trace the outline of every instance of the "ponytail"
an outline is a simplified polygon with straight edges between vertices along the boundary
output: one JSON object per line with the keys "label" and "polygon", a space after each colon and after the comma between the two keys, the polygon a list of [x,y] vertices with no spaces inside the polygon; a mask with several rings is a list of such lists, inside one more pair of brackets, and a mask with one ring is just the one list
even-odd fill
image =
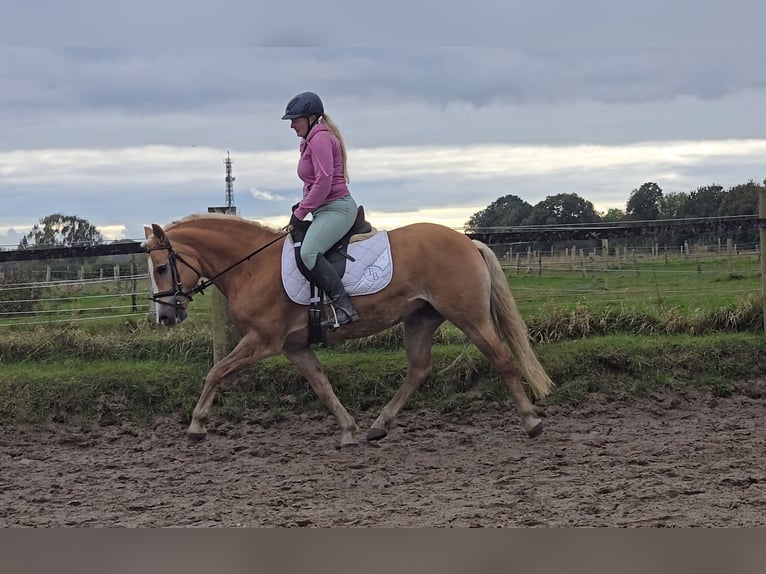
{"label": "ponytail", "polygon": [[344,179],[347,185],[349,182],[349,178],[347,166],[347,157],[346,150],[343,138],[338,128],[327,114],[325,114],[320,118],[319,122],[325,125],[328,129],[337,139],[340,145],[341,150]]}

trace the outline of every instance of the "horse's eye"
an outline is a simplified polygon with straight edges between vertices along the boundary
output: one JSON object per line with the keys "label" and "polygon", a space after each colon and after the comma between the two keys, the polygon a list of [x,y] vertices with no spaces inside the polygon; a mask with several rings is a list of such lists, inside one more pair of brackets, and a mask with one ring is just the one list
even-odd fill
{"label": "horse's eye", "polygon": [[167,270],[167,265],[161,265],[157,267],[157,273],[161,275],[165,274]]}

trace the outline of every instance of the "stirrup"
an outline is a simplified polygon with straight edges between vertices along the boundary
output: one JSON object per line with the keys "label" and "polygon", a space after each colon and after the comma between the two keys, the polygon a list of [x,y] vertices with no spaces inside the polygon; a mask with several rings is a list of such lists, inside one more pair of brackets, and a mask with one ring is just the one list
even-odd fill
{"label": "stirrup", "polygon": [[359,315],[353,307],[351,314],[341,307],[336,310],[334,305],[330,303],[329,308],[333,314],[333,318],[326,320],[321,323],[322,326],[327,327],[337,328],[341,326],[359,320]]}

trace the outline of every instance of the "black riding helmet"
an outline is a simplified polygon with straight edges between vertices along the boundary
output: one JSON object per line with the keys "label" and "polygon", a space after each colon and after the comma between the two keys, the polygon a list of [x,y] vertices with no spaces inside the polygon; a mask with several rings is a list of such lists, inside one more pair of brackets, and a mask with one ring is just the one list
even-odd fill
{"label": "black riding helmet", "polygon": [[322,116],[324,112],[323,104],[318,95],[312,92],[304,92],[297,95],[290,100],[286,107],[285,113],[282,117],[283,120],[292,119],[303,117],[308,117],[312,115]]}

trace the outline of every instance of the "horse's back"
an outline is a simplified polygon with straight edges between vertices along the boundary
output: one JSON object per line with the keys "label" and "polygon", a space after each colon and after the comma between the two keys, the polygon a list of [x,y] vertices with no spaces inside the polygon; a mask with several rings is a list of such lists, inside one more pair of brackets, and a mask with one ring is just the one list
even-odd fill
{"label": "horse's back", "polygon": [[452,281],[460,279],[450,274],[468,274],[475,278],[477,273],[481,273],[487,269],[474,242],[464,234],[443,225],[423,222],[407,225],[390,231],[389,236],[395,273],[403,268],[421,274],[430,272],[441,281],[448,279]]}

